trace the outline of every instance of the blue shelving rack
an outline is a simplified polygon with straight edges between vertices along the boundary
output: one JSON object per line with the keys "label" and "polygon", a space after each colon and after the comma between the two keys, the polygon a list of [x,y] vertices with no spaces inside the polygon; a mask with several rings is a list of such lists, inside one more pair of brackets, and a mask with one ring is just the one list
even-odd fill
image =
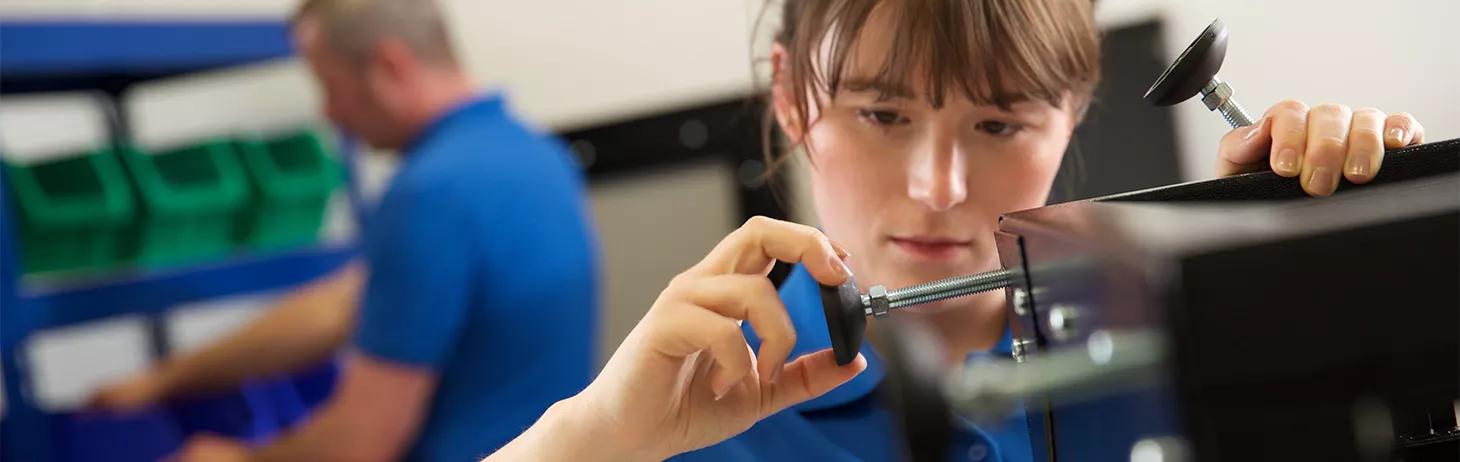
{"label": "blue shelving rack", "polygon": [[[159,313],[182,303],[285,287],[313,279],[343,265],[358,253],[355,245],[310,248],[283,253],[245,256],[212,264],[172,270],[122,275],[107,280],[38,290],[21,283],[18,265],[22,244],[16,240],[14,213],[0,172],[0,350],[3,366],[5,408],[0,423],[0,460],[43,461],[56,460],[55,417],[35,407],[28,385],[25,344],[34,332],[129,313]],[[90,21],[48,20],[0,20],[0,92],[19,82],[104,76],[111,81],[149,78],[292,56],[287,24],[281,20],[223,21]],[[362,215],[356,178],[354,142],[342,139],[351,202],[357,219]]]}

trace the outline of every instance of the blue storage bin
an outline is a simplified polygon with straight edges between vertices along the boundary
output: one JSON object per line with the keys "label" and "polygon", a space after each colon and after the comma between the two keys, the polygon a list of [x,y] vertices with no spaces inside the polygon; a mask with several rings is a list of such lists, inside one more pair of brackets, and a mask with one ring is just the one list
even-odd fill
{"label": "blue storage bin", "polygon": [[114,462],[154,462],[175,451],[183,441],[184,435],[171,414],[161,409],[150,409],[142,412],[124,415],[93,413],[70,414],[58,419],[59,460],[69,462],[109,461]]}
{"label": "blue storage bin", "polygon": [[177,451],[190,435],[206,432],[255,444],[264,444],[276,437],[281,431],[299,423],[331,395],[339,368],[332,362],[293,376],[254,381],[233,392],[185,400],[131,414],[82,413],[60,416],[57,427],[58,460],[67,462],[76,461],[152,462]]}

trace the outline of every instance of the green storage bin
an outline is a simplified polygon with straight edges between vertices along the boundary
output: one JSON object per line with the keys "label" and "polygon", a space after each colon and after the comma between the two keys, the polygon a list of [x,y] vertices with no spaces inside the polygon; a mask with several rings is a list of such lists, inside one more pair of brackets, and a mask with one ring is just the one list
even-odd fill
{"label": "green storage bin", "polygon": [[124,148],[122,156],[131,174],[141,211],[131,237],[132,251],[138,264],[151,267],[215,260],[229,253],[233,247],[232,235],[237,215],[248,201],[248,190],[244,173],[232,151],[231,140],[219,139],[148,155],[135,148]]}
{"label": "green storage bin", "polygon": [[277,138],[240,140],[235,143],[236,151],[247,175],[253,198],[240,215],[235,236],[240,244],[255,249],[276,249],[307,245],[316,241],[323,222],[331,194],[342,181],[342,173],[339,165],[327,151],[317,134],[311,131],[302,131]]}
{"label": "green storage bin", "polygon": [[113,150],[105,148],[74,157],[32,165],[4,164],[19,224],[23,272],[28,274],[59,271],[113,268],[125,259],[124,234],[136,215],[136,208],[124,173]]}

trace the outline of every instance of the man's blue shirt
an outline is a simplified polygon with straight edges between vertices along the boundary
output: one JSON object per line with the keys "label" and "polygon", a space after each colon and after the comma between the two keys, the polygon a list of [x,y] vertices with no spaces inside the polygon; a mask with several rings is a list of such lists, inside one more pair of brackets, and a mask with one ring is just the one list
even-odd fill
{"label": "man's blue shirt", "polygon": [[437,461],[475,460],[499,448],[533,423],[550,404],[578,392],[589,382],[595,359],[595,338],[597,249],[585,206],[583,180],[564,147],[553,139],[525,128],[508,114],[501,96],[488,96],[463,104],[432,124],[403,154],[400,170],[365,227],[364,250],[370,274],[354,339],[355,346],[371,357],[432,369],[440,378],[425,420],[406,459]]}

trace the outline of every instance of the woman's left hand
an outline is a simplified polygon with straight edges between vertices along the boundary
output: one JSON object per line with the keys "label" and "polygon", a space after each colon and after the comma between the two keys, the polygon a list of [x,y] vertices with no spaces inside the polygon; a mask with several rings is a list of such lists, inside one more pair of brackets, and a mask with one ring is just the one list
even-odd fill
{"label": "woman's left hand", "polygon": [[1369,182],[1380,169],[1385,149],[1394,149],[1424,142],[1424,129],[1415,118],[1406,113],[1387,114],[1374,108],[1351,109],[1345,105],[1325,104],[1310,108],[1298,100],[1285,100],[1270,107],[1259,121],[1250,126],[1233,130],[1222,138],[1219,149],[1218,175],[1225,176],[1270,168],[1279,175],[1286,177],[1297,176],[1303,189],[1312,196],[1328,196],[1336,190],[1341,176],[1356,184]]}

